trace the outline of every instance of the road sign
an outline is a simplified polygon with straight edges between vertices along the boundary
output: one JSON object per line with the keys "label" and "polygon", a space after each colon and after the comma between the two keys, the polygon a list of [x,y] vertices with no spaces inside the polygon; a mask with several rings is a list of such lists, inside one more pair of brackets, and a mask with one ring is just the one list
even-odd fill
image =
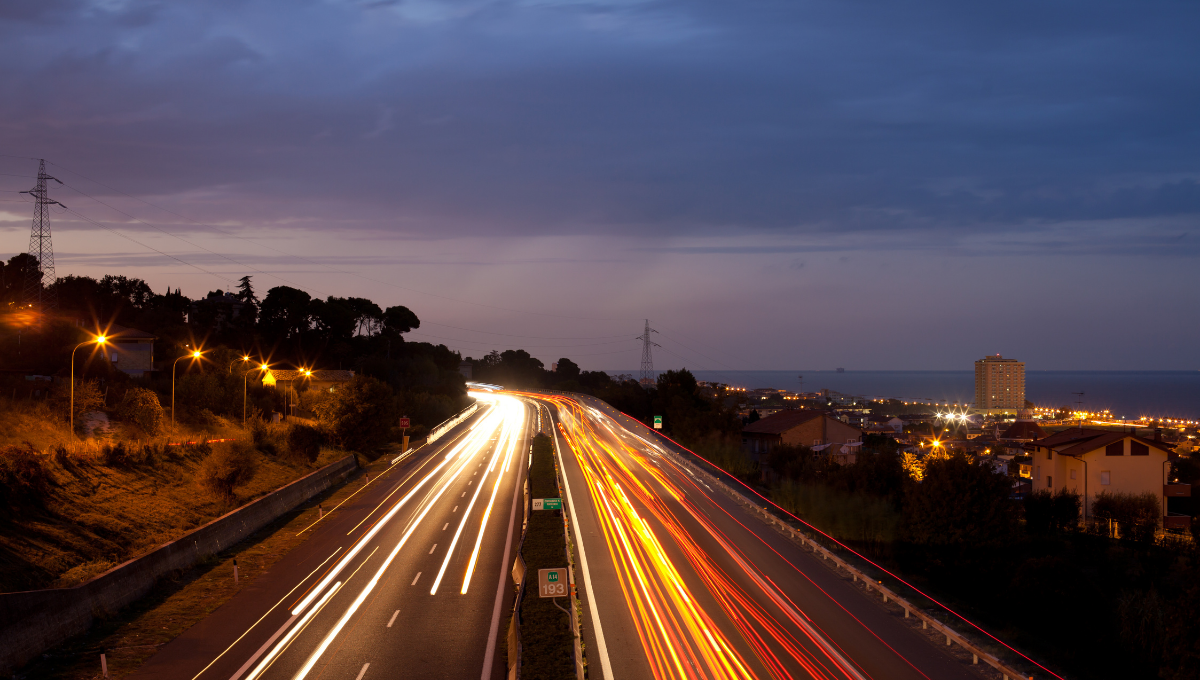
{"label": "road sign", "polygon": [[400,422],[399,426],[402,428],[406,428],[410,427],[410,418],[406,417],[400,418]]}
{"label": "road sign", "polygon": [[532,499],[532,510],[562,510],[562,502],[561,498],[545,498],[543,499]]}
{"label": "road sign", "polygon": [[653,418],[653,423],[654,429],[662,429],[662,425],[663,417],[659,415],[655,415]]}
{"label": "road sign", "polygon": [[566,568],[558,568],[554,569],[539,569],[538,573],[539,591],[540,597],[547,598],[566,597],[568,594],[568,581]]}

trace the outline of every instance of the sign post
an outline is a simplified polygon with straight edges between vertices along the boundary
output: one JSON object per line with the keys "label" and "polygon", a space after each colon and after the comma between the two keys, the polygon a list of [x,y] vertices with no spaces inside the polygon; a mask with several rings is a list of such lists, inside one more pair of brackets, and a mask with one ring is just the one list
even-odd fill
{"label": "sign post", "polygon": [[540,598],[551,598],[564,597],[568,595],[568,581],[566,568],[556,568],[554,569],[539,569],[538,573],[539,591]]}
{"label": "sign post", "polygon": [[662,425],[663,417],[660,415],[655,415],[653,418],[653,425],[654,429],[658,430],[662,430]]}
{"label": "sign post", "polygon": [[540,498],[538,499],[532,499],[532,510],[562,510],[562,498]]}
{"label": "sign post", "polygon": [[403,438],[402,443],[402,452],[407,451],[409,447],[409,437],[406,433],[406,431],[410,425],[410,418],[406,416],[400,418],[399,425],[402,429]]}

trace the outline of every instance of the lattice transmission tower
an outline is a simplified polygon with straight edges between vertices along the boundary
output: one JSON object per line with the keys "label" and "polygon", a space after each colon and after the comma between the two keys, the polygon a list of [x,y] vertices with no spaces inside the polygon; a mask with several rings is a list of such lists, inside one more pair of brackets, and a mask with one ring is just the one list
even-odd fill
{"label": "lattice transmission tower", "polygon": [[54,309],[57,303],[55,291],[49,287],[56,279],[50,227],[49,210],[50,205],[64,205],[48,197],[47,180],[61,181],[47,174],[44,158],[40,161],[36,187],[32,190],[19,192],[29,194],[35,198],[35,206],[28,253],[37,259],[39,267],[36,271],[32,270],[28,273],[23,292],[24,303],[36,306],[40,310]]}
{"label": "lattice transmission tower", "polygon": [[655,385],[656,381],[653,367],[652,356],[652,347],[662,347],[651,340],[651,334],[659,332],[649,327],[648,318],[645,322],[644,334],[635,339],[643,340],[643,349],[641,362],[640,383],[645,389]]}

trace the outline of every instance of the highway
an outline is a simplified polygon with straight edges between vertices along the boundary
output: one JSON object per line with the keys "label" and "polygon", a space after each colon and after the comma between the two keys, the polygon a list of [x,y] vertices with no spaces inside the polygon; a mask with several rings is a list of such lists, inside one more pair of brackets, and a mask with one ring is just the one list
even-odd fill
{"label": "highway", "polygon": [[564,396],[542,395],[539,400],[554,411],[559,450],[580,558],[575,580],[584,602],[584,627],[592,678],[806,678],[862,680],[981,677],[934,645],[843,578],[674,461],[660,440],[642,425],[610,409],[597,408]]}
{"label": "highway", "polygon": [[497,658],[512,608],[511,566],[520,532],[519,497],[527,466],[529,430],[537,421],[536,409],[525,400],[486,392],[474,395],[484,404],[476,415],[400,464],[344,508],[315,524],[314,535],[204,620],[167,645],[131,677],[206,680],[250,680],[277,678],[481,678],[504,677],[503,658]]}

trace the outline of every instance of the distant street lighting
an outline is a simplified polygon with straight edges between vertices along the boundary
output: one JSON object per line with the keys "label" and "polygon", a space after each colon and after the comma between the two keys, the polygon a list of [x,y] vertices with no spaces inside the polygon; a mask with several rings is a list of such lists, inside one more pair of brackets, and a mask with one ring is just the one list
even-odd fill
{"label": "distant street lighting", "polygon": [[178,361],[187,358],[191,358],[193,361],[200,358],[202,354],[202,350],[194,350],[189,354],[187,354],[176,359],[172,366],[172,386],[171,409],[172,426],[175,424],[175,412],[174,408],[175,404],[175,371]]}
{"label": "distant street lighting", "polygon": [[248,355],[246,355],[233,362],[229,365],[229,374],[231,375],[232,371],[232,367],[239,362],[244,363],[250,361],[251,357]]}
{"label": "distant street lighting", "polygon": [[73,423],[73,399],[74,377],[74,355],[78,348],[88,344],[94,343],[100,346],[104,345],[108,339],[103,335],[99,335],[92,339],[81,343],[74,348],[71,354],[70,398],[69,411],[71,433],[74,434]]}

